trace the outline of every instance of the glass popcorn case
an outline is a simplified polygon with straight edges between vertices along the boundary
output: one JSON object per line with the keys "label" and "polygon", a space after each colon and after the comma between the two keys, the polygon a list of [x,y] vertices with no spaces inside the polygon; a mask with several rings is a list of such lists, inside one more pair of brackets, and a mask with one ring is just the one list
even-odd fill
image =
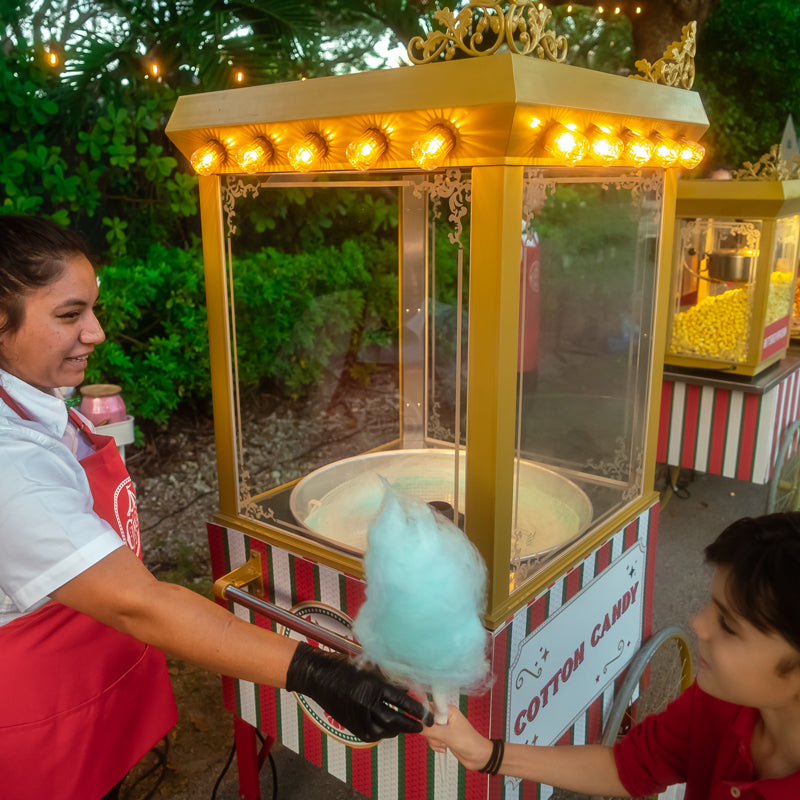
{"label": "glass popcorn case", "polygon": [[672,365],[730,372],[753,376],[784,357],[789,343],[800,233],[800,181],[686,180],[679,181],[671,321],[666,362]]}
{"label": "glass popcorn case", "polygon": [[[232,600],[227,588],[249,585],[253,596],[286,610],[280,617],[249,605],[234,610],[248,620],[297,636],[292,616],[347,637],[364,597],[363,560],[370,522],[378,514],[385,482],[424,501],[463,529],[484,558],[488,573],[486,627],[496,688],[481,697],[455,697],[477,728],[512,741],[556,742],[586,713],[585,737],[597,739],[601,706],[613,700],[614,683],[649,630],[658,495],[653,491],[658,407],[667,319],[673,219],[679,159],[694,162],[707,121],[698,95],[681,89],[599,73],[509,52],[390,70],[180,97],[166,132],[199,173],[220,499],[208,536],[220,603]],[[226,703],[236,715],[240,776],[259,771],[251,725],[280,739],[370,797],[483,797],[502,780],[448,766],[436,771],[420,736],[368,745],[340,729],[308,699],[238,681],[226,685]],[[553,665],[572,686],[547,705]],[[240,797],[258,798],[257,780],[247,789],[240,778]],[[563,605],[559,626],[546,625]],[[673,145],[667,157],[654,143]],[[544,671],[538,659],[552,653]]]}

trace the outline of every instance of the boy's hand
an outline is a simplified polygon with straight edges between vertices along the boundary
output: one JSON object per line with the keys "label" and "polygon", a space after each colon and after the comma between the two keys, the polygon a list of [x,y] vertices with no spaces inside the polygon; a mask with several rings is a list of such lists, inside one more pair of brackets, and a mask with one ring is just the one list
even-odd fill
{"label": "boy's hand", "polygon": [[449,749],[458,760],[462,764],[468,769],[479,770],[487,764],[492,753],[493,746],[490,740],[480,735],[459,710],[455,705],[448,705],[448,721],[446,725],[440,725],[436,724],[431,727],[424,727],[421,734],[429,740],[430,748],[437,752],[445,752]]}

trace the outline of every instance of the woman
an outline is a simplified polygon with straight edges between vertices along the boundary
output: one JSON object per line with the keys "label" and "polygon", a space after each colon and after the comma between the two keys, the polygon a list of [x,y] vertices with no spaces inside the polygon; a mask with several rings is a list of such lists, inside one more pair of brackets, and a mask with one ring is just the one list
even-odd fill
{"label": "woman", "polygon": [[112,438],[100,436],[54,392],[59,387],[81,384],[90,352],[105,339],[94,312],[99,286],[82,239],[43,218],[0,215],[0,655],[0,777],[4,796],[54,800],[111,798],[130,767],[174,725],[177,714],[161,649],[218,673],[308,694],[352,732],[367,741],[421,730],[422,705],[372,672],[359,670],[343,658],[246,623],[216,604],[180,586],[157,581],[142,564],[133,488]]}

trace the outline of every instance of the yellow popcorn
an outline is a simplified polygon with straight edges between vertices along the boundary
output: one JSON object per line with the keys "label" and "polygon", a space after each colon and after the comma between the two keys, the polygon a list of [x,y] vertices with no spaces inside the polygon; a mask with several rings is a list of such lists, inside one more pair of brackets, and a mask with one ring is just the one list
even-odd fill
{"label": "yellow popcorn", "polygon": [[765,324],[768,325],[789,314],[793,302],[792,287],[794,276],[791,272],[777,271],[771,272]]}
{"label": "yellow popcorn", "polygon": [[670,348],[670,353],[720,359],[728,361],[743,362],[746,357],[746,344],[750,317],[747,288],[739,288],[729,290],[719,295],[707,297],[697,305],[683,312],[676,314],[674,318]]}

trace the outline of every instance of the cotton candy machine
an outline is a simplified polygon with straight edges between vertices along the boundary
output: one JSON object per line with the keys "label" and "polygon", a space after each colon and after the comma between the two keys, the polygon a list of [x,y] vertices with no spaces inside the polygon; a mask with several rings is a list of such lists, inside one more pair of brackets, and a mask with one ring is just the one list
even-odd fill
{"label": "cotton candy machine", "polygon": [[[465,456],[460,452],[457,465],[454,451],[442,449],[418,449],[372,453],[335,462],[313,472],[300,480],[291,493],[290,506],[295,518],[309,530],[329,541],[361,554],[366,550],[368,525],[378,513],[383,494],[382,477],[398,491],[434,505],[452,519],[446,510],[456,508],[463,520],[465,494],[464,477],[466,473]],[[592,520],[592,505],[586,493],[573,482],[553,471],[527,461],[517,461],[518,489],[514,499],[515,511],[514,536],[518,558],[524,560],[543,555],[569,542],[586,529]],[[455,473],[460,476],[456,488]]]}
{"label": "cotton candy machine", "polygon": [[[198,174],[220,500],[208,535],[217,597],[225,604],[242,585],[284,611],[276,630],[317,642],[314,632],[285,622],[294,612],[320,628],[329,620],[345,631],[365,602],[364,535],[382,497],[380,477],[453,515],[487,566],[487,601],[482,623],[491,635],[492,692],[478,697],[452,697],[482,733],[517,743],[594,742],[619,676],[649,629],[658,494],[654,491],[656,443],[669,279],[661,266],[672,241],[678,162],[696,166],[707,119],[698,95],[682,89],[560,64],[568,43],[546,26],[551,12],[529,0],[512,4],[474,3],[413,48],[416,66],[180,96],[166,132]],[[368,745],[345,735],[301,698],[243,681],[226,681],[226,705],[236,714],[240,798],[259,798],[256,726],[370,797],[450,800],[521,796],[523,788],[480,774],[437,770],[420,736]],[[257,625],[277,619],[238,598],[234,611]],[[652,69],[649,75],[694,75],[687,69]],[[687,43],[672,48],[684,58],[695,50]],[[531,782],[523,791],[549,797]]]}

